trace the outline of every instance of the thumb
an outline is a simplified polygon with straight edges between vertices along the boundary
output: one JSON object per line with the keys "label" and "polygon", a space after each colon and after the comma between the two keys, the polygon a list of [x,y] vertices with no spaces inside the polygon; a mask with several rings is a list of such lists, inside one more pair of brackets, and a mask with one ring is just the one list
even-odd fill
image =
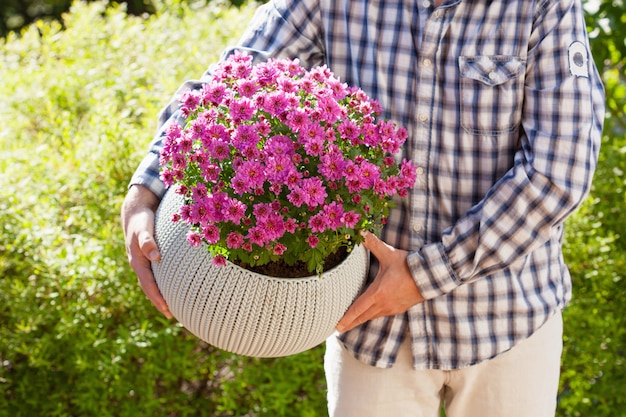
{"label": "thumb", "polygon": [[363,246],[369,250],[377,259],[385,259],[385,255],[390,252],[390,247],[386,243],[381,240],[374,234],[368,231],[362,231],[362,235],[364,238]]}
{"label": "thumb", "polygon": [[156,261],[160,260],[160,253],[157,245],[152,234],[147,231],[141,231],[138,237],[138,243],[141,250],[144,255],[151,261]]}

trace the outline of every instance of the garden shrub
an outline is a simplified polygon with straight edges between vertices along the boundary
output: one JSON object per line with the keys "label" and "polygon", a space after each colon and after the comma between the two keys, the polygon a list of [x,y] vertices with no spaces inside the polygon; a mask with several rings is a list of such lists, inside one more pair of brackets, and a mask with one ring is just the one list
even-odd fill
{"label": "garden shrub", "polygon": [[566,255],[574,275],[574,298],[564,314],[564,349],[559,400],[560,415],[568,417],[626,417],[626,399],[623,394],[626,386],[626,318],[624,312],[626,301],[623,272],[626,268],[626,255],[623,248],[619,248],[617,235],[604,229],[598,213],[600,202],[599,198],[592,198],[584,205],[570,222]]}
{"label": "garden shrub", "polygon": [[626,225],[624,219],[624,208],[626,204],[626,120],[623,115],[626,110],[626,75],[623,70],[626,61],[625,26],[617,22],[625,22],[626,6],[623,2],[586,2],[589,11],[587,21],[591,36],[591,45],[595,60],[602,74],[607,94],[605,126],[599,161],[590,198],[569,221],[566,235],[565,256],[573,275],[573,301],[564,313],[564,349],[558,415],[566,417],[626,417],[626,399],[624,395],[626,384]]}
{"label": "garden shrub", "polygon": [[564,353],[562,362],[561,393],[559,399],[559,414],[566,417],[626,417],[626,399],[624,395],[626,383],[626,224],[624,217],[626,178],[626,134],[621,126],[623,122],[609,117],[606,124],[599,164],[590,198],[569,221],[566,238],[565,255],[573,275],[573,299],[564,316]]}
{"label": "garden shrub", "polygon": [[[107,7],[105,3],[75,3],[63,24],[39,22],[0,42],[0,260],[0,417],[157,416],[326,416],[321,347],[288,358],[254,359],[233,355],[205,345],[173,322],[164,319],[143,295],[126,260],[118,213],[130,176],[140,160],[155,129],[157,112],[184,79],[197,77],[240,32],[253,13],[253,4],[239,9],[173,0],[155,1],[156,13],[149,17],[128,16],[120,6]],[[624,86],[616,64],[605,73],[614,118],[609,118],[594,189],[588,202],[568,222],[565,254],[574,278],[574,300],[565,313],[565,346],[558,415],[562,417],[620,417],[626,415],[623,393],[626,382],[624,363],[626,340],[624,273],[626,266],[625,224],[623,220],[626,137],[618,116],[624,109]]]}
{"label": "garden shrub", "polygon": [[0,225],[0,417],[65,416],[165,416],[321,415],[325,407],[320,348],[293,357],[268,360],[243,358],[206,346],[179,326],[162,318],[145,298],[126,259],[118,212],[130,177],[141,158],[156,127],[157,112],[183,80],[199,76],[238,35],[253,12],[253,5],[239,10],[218,6],[187,5],[173,0],[159,4],[159,10],[153,17],[129,17],[121,7],[106,7],[104,3],[75,3],[63,24],[38,22],[18,36],[9,36],[0,49],[0,170]]}

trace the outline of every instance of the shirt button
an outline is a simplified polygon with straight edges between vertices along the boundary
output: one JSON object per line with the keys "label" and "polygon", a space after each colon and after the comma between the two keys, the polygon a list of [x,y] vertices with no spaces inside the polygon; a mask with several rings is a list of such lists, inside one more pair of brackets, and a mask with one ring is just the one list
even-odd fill
{"label": "shirt button", "polygon": [[494,81],[498,79],[498,77],[497,73],[492,71],[492,72],[489,73],[488,76],[490,80]]}
{"label": "shirt button", "polygon": [[431,4],[430,1],[426,0],[422,2],[422,4],[424,8],[429,8]]}
{"label": "shirt button", "polygon": [[413,227],[413,231],[415,232],[419,232],[417,233],[421,232],[422,228],[423,227],[419,224],[414,224]]}
{"label": "shirt button", "polygon": [[424,174],[424,168],[420,166],[416,170],[416,174],[420,176]]}
{"label": "shirt button", "polygon": [[428,121],[428,115],[424,113],[422,113],[418,115],[418,117],[419,121],[423,123],[427,121]]}
{"label": "shirt button", "polygon": [[429,59],[427,58],[423,60],[423,66],[426,67],[430,67],[432,65],[432,61]]}

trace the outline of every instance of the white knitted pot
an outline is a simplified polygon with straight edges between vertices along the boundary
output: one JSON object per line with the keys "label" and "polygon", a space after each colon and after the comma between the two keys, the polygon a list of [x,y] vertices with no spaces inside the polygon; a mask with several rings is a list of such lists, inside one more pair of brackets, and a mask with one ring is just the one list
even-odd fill
{"label": "white knitted pot", "polygon": [[368,253],[361,245],[354,249],[343,263],[324,273],[322,277],[315,276],[304,278],[276,278],[249,271],[231,263],[221,267],[212,265],[212,259],[205,246],[193,247],[186,241],[187,228],[182,222],[174,223],[170,221],[172,213],[179,211],[183,198],[168,190],[157,211],[155,235],[162,257],[161,261],[153,263],[152,267],[158,286],[175,318],[189,331],[209,344],[230,352],[253,357],[279,357],[299,353],[319,345],[334,332],[336,324],[362,290],[368,266]]}

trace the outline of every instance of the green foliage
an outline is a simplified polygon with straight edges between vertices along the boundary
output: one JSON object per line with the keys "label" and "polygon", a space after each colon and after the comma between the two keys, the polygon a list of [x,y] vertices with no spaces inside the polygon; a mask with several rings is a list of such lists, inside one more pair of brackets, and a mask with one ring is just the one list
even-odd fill
{"label": "green foliage", "polygon": [[[143,154],[155,128],[156,113],[184,79],[197,77],[238,34],[253,12],[250,6],[238,11],[215,6],[190,6],[183,0],[155,2],[156,13],[149,17],[128,16],[121,8],[99,3],[76,3],[62,24],[40,22],[0,43],[0,220],[0,417],[43,416],[320,416],[326,414],[321,348],[287,358],[259,360],[232,355],[204,345],[179,326],[164,320],[144,297],[127,262],[118,215],[128,179]],[[624,65],[626,61],[624,2],[599,1],[596,11],[588,16],[593,51],[607,87],[607,114],[605,136],[591,199],[568,221],[566,255],[574,279],[574,299],[565,313],[565,344],[558,416],[563,417],[625,417],[626,296],[624,278],[626,267],[626,224],[623,219],[626,160]]]}
{"label": "green foliage", "polygon": [[574,280],[574,300],[565,312],[564,345],[563,365],[561,378],[560,415],[568,417],[615,417],[626,416],[626,398],[622,395],[626,382],[626,318],[624,314],[626,303],[626,293],[623,273],[626,269],[626,255],[623,250],[618,248],[618,237],[611,229],[607,230],[601,221],[604,204],[600,198],[589,200],[570,221],[566,257],[570,262]]}
{"label": "green foliage", "polygon": [[622,1],[595,0],[585,2],[587,12],[586,21],[590,35],[594,59],[603,76],[607,94],[607,129],[618,136],[623,136],[626,130],[626,121],[623,117],[626,111],[626,2]]}
{"label": "green foliage", "polygon": [[626,385],[626,299],[626,227],[623,211],[625,201],[626,135],[610,134],[620,130],[609,114],[606,120],[606,132],[591,197],[586,203],[569,221],[565,255],[573,275],[574,291],[573,301],[565,312],[565,339],[560,404],[561,415],[568,417],[626,417],[626,400],[623,395],[623,390]]}
{"label": "green foliage", "polygon": [[179,1],[167,1],[149,18],[128,16],[120,7],[105,7],[105,3],[75,4],[63,23],[36,23],[18,37],[11,35],[0,48],[0,182],[0,315],[0,416],[151,416],[318,415],[325,407],[320,348],[288,359],[258,360],[238,357],[204,345],[179,326],[163,319],[145,298],[126,259],[118,214],[128,180],[144,152],[154,130],[158,110],[183,80],[198,76],[239,33],[252,14],[252,6],[239,11],[213,6],[193,9]]}
{"label": "green foliage", "polygon": [[565,255],[573,275],[574,297],[571,304],[565,312],[565,338],[559,407],[559,415],[566,417],[626,417],[626,400],[623,395],[626,384],[626,281],[626,224],[623,213],[626,200],[626,120],[623,116],[626,110],[626,77],[624,71],[626,67],[626,6],[624,2],[601,1],[596,3],[588,2],[587,24],[590,29],[592,52],[602,74],[607,93],[605,127],[605,132],[591,196],[585,205],[569,220]]}
{"label": "green foliage", "polygon": [[[72,0],[3,0],[0,4],[0,37],[8,35],[11,31],[18,32],[27,26],[39,20],[45,20],[50,21],[54,20],[61,21],[64,14],[68,12],[72,4]],[[162,2],[158,0],[107,0],[106,3],[111,4],[116,7],[120,5],[131,14],[137,16],[147,13],[152,14],[156,12],[155,5],[159,6]],[[187,4],[206,4],[212,0],[181,0]],[[228,4],[239,7],[246,3],[246,0],[226,0]],[[102,0],[80,0],[86,2],[102,2]]]}
{"label": "green foliage", "polygon": [[[0,36],[5,36],[10,31],[17,31],[39,19],[50,20],[60,20],[63,13],[67,12],[72,3],[72,0],[4,0],[0,5]],[[154,12],[154,8],[150,0],[114,0],[114,4],[122,3],[131,14],[138,15],[148,12]],[[97,0],[84,0],[87,1],[99,1]]]}

